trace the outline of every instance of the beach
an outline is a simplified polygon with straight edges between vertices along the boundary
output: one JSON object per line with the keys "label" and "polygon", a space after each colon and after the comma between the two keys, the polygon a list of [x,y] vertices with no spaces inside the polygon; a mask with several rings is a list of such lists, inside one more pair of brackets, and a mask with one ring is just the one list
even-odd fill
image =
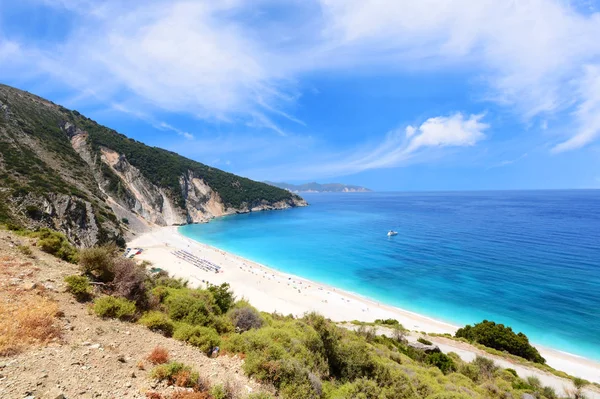
{"label": "beach", "polygon": [[[358,295],[295,276],[279,272],[235,255],[190,239],[180,234],[176,226],[159,228],[139,236],[128,243],[128,247],[144,249],[135,259],[146,260],[176,277],[187,279],[192,287],[204,286],[207,282],[213,284],[229,283],[238,298],[247,298],[253,306],[262,311],[301,316],[307,312],[317,312],[336,322],[347,322],[355,320],[369,322],[379,319],[395,318],[406,328],[412,331],[443,334],[448,333],[452,334],[460,327],[415,313],[380,303]],[[538,346],[538,349],[549,365],[566,373],[600,383],[600,364],[584,358],[548,348]],[[465,358],[474,357],[477,351],[471,346],[435,336],[432,340],[445,351],[455,351]],[[221,273],[203,270],[173,254],[178,250],[184,250],[197,257],[220,267]],[[536,375],[546,384],[560,390],[571,383],[551,374],[535,369],[530,369],[531,375]],[[599,393],[590,391],[587,396],[600,397]]]}

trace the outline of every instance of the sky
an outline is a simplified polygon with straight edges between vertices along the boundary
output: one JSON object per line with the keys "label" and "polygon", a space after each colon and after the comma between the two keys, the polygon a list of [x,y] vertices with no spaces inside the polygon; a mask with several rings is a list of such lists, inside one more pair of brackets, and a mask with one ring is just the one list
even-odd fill
{"label": "sky", "polygon": [[298,183],[311,181],[356,184],[383,191],[600,188],[600,0],[220,0],[152,0],[123,2],[119,0],[0,0],[0,82],[34,93],[79,112],[130,137],[252,179]]}

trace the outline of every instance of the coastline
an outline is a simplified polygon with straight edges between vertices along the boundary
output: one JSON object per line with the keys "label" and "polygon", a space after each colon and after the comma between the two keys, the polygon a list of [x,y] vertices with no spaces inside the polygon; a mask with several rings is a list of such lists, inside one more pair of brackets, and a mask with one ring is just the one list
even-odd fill
{"label": "coastline", "polygon": [[[145,249],[137,258],[152,262],[155,266],[165,270],[177,277],[187,278],[192,286],[200,286],[208,282],[214,284],[229,283],[238,298],[244,297],[260,310],[300,316],[307,312],[315,311],[337,322],[357,320],[370,323],[376,319],[395,318],[405,327],[412,331],[442,334],[447,333],[453,334],[459,327],[455,325],[413,312],[383,304],[363,296],[300,277],[278,271],[252,261],[186,237],[179,233],[177,226],[158,228],[137,237],[128,243],[128,247],[137,247]],[[547,359],[547,364],[558,370],[595,382],[600,382],[600,363],[583,357],[546,347],[535,345],[543,356]],[[221,266],[223,272],[218,274],[202,270],[176,257],[172,252],[178,249],[184,249],[199,257],[210,261]],[[454,345],[446,339],[444,345],[460,350],[459,342]],[[541,373],[551,374],[537,370]]]}

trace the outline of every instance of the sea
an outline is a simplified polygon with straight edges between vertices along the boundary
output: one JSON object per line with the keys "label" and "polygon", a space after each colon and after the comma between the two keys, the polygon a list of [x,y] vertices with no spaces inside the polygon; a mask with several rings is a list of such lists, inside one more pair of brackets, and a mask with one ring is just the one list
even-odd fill
{"label": "sea", "polygon": [[[241,256],[281,271],[307,278],[460,326],[487,320],[505,324],[527,335],[533,343],[600,361],[600,190],[564,191],[423,192],[419,193],[303,193],[310,206],[279,211],[259,212],[217,218],[206,224],[181,226],[179,231],[187,237]],[[399,235],[387,237],[388,230],[396,230]]]}

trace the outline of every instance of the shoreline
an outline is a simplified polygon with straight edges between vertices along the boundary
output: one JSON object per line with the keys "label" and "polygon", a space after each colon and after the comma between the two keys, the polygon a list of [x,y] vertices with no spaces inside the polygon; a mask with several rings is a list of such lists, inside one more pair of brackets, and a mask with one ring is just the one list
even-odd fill
{"label": "shoreline", "polygon": [[[397,320],[406,328],[413,331],[442,334],[446,333],[454,334],[458,326],[407,310],[384,304],[364,296],[273,269],[253,261],[194,240],[179,233],[177,225],[158,228],[143,234],[128,242],[128,247],[137,247],[145,249],[137,258],[152,262],[154,266],[166,270],[169,274],[189,280],[191,286],[197,287],[209,282],[213,284],[229,283],[238,298],[245,297],[259,310],[301,316],[307,312],[315,311],[337,322],[350,322],[354,320],[369,322],[379,319],[393,318]],[[600,383],[600,363],[582,356],[543,346],[535,345],[551,367],[569,374]],[[207,272],[196,267],[172,254],[176,249],[184,249],[199,257],[210,261],[221,266],[222,273]]]}

